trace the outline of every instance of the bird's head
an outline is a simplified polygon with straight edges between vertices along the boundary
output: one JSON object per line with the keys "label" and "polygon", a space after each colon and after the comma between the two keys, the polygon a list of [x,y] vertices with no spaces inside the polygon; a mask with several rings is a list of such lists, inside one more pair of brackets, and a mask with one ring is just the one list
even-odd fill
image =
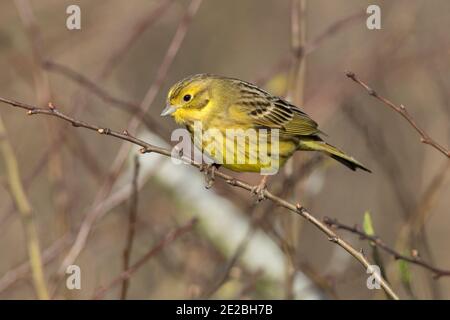
{"label": "bird's head", "polygon": [[165,116],[170,115],[174,117],[177,122],[186,122],[190,120],[200,113],[210,103],[212,94],[212,83],[214,80],[213,76],[205,74],[199,74],[187,78],[180,81],[171,87],[168,93],[165,109],[162,111],[161,116]]}

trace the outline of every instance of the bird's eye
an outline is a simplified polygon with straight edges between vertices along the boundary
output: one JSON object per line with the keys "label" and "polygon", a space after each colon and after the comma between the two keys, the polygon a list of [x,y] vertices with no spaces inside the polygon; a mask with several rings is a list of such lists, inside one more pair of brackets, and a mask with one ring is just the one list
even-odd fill
{"label": "bird's eye", "polygon": [[190,94],[186,94],[185,96],[184,94],[183,100],[186,102],[190,101],[192,97]]}

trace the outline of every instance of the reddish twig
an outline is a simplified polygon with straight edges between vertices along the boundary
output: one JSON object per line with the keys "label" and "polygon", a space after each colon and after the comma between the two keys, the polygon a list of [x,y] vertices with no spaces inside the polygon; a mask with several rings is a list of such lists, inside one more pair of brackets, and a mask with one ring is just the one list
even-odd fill
{"label": "reddish twig", "polygon": [[386,244],[382,239],[375,235],[369,235],[362,230],[356,225],[352,227],[341,223],[338,220],[325,217],[324,216],[323,221],[329,226],[338,229],[344,230],[359,235],[362,239],[371,241],[373,244],[382,249],[391,255],[397,260],[403,260],[420,266],[434,273],[434,278],[439,278],[445,276],[450,276],[450,270],[447,270],[435,267],[424,261],[420,257],[417,250],[412,250],[413,254],[410,256],[403,255],[397,251]]}
{"label": "reddish twig", "polygon": [[115,278],[107,285],[97,290],[96,291],[92,299],[102,299],[108,291],[117,285],[125,280],[127,280],[141,267],[150,259],[160,252],[167,246],[186,233],[192,230],[198,220],[194,218],[190,220],[187,224],[176,229],[169,233],[162,239],[134,264],[126,270],[121,273]]}
{"label": "reddish twig", "polygon": [[400,104],[399,107],[389,100],[379,95],[375,90],[370,87],[356,76],[355,73],[348,71],[345,75],[363,87],[369,94],[383,103],[398,113],[417,131],[421,138],[421,142],[431,146],[442,153],[448,158],[450,158],[450,151],[438,143],[429,136],[427,132],[418,125],[414,119],[409,113],[404,105]]}

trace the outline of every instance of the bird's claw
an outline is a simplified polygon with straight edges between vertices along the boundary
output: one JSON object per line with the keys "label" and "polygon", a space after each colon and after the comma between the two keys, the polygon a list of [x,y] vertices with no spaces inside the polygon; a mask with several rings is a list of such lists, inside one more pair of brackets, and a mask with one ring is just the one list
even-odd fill
{"label": "bird's claw", "polygon": [[214,163],[210,164],[201,164],[199,168],[200,170],[200,172],[204,172],[206,185],[205,184],[206,189],[210,189],[214,184],[215,178],[215,172],[218,168],[219,167],[215,164]]}
{"label": "bird's claw", "polygon": [[253,187],[252,186],[251,192],[257,196],[257,202],[263,201],[266,197],[265,196],[265,191],[267,190],[267,186],[266,183],[261,183],[257,185]]}

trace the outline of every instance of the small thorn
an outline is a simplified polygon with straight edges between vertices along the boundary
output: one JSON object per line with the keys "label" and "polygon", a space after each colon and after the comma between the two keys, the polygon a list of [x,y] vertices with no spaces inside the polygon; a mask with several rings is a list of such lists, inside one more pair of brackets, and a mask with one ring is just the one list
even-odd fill
{"label": "small thorn", "polygon": [[144,147],[143,147],[139,149],[139,151],[142,155],[143,154],[148,152],[148,149]]}
{"label": "small thorn", "polygon": [[373,89],[369,89],[368,91],[369,95],[374,96],[378,95],[377,94],[375,90]]}
{"label": "small thorn", "polygon": [[33,111],[32,110],[28,110],[30,111],[27,111],[27,115],[33,115]]}
{"label": "small thorn", "polygon": [[124,135],[128,136],[129,134],[130,133],[126,130],[124,130],[123,132],[123,136]]}
{"label": "small thorn", "polygon": [[53,103],[52,102],[48,102],[48,108],[51,110],[55,110],[55,107]]}
{"label": "small thorn", "polygon": [[402,104],[400,104],[400,109],[404,110],[407,108]]}

